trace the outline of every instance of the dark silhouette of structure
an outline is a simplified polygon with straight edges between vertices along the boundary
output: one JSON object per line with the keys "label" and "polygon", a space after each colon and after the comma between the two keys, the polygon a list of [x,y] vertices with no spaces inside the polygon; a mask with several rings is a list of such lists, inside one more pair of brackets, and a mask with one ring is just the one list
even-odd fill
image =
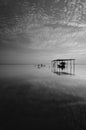
{"label": "dark silhouette of structure", "polygon": [[46,64],[38,64],[34,66],[37,67],[39,69],[46,66],[44,65]]}
{"label": "dark silhouette of structure", "polygon": [[65,65],[66,63],[62,61],[57,67],[63,69],[61,70],[65,69]]}
{"label": "dark silhouette of structure", "polygon": [[52,72],[53,72],[60,75],[61,74],[75,75],[75,59],[57,59],[52,61],[51,62],[51,68]]}

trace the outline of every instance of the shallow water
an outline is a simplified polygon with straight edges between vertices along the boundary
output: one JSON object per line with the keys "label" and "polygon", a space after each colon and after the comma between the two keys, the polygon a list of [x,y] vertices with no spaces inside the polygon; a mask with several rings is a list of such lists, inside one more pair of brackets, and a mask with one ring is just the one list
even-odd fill
{"label": "shallow water", "polygon": [[76,65],[76,69],[75,76],[76,78],[85,79],[86,79],[86,65]]}
{"label": "shallow water", "polygon": [[0,117],[2,129],[4,129],[11,128],[11,129],[19,127],[19,129],[23,129],[31,127],[38,128],[40,125],[40,130],[43,126],[44,129],[47,125],[48,128],[68,129],[72,128],[73,129],[79,130],[82,125],[82,128],[86,127],[85,123],[86,119],[86,70],[86,66],[76,66],[76,68],[75,75],[66,74],[62,74],[60,75],[52,72],[50,66],[48,65],[45,67],[39,68],[33,65],[4,65],[0,66]]}
{"label": "shallow water", "polygon": [[[44,67],[39,68],[34,65],[0,65],[0,77],[8,77],[12,76],[13,77],[22,75],[26,75],[29,74],[27,75],[40,76],[38,77],[43,76],[43,77],[46,76],[52,76],[52,74],[51,70],[52,70],[50,66],[48,65],[47,65]],[[75,70],[75,77],[79,77],[86,78],[86,65],[76,65]],[[66,76],[66,75],[67,74],[63,75]],[[53,76],[55,77],[54,74]]]}
{"label": "shallow water", "polygon": [[75,75],[71,75],[71,77],[69,73],[69,75],[67,74],[61,74],[61,75],[53,73],[51,68],[48,64],[46,67],[38,68],[33,65],[0,65],[0,78],[20,77],[20,78],[23,77],[27,77],[27,75],[29,79],[31,75],[32,78],[36,77],[35,78],[52,77],[53,79],[57,77],[59,78],[59,77],[63,78],[61,77],[68,78],[72,78],[85,80],[86,78],[86,65],[76,65],[75,70]]}
{"label": "shallow water", "polygon": [[[60,74],[60,75],[56,73],[54,73],[52,72],[52,68],[48,65],[46,65],[46,67],[37,68],[39,67],[32,65],[1,65],[0,68],[0,77],[1,81],[3,79],[8,80],[12,79],[13,82],[13,79],[15,83],[15,79],[20,81],[23,80],[25,82],[40,82],[42,83],[47,82],[52,84],[53,82],[53,84],[58,83],[65,86],[72,87],[78,87],[82,86],[85,87],[86,85],[86,66],[84,65],[80,66],[82,65],[76,65],[75,73],[74,75],[68,74]],[[53,85],[50,86],[53,87]]]}
{"label": "shallow water", "polygon": [[19,83],[21,85],[26,84],[28,85],[29,83],[32,84],[37,87],[38,86],[42,87],[40,86],[47,87],[53,89],[53,88],[57,90],[66,94],[69,94],[75,96],[84,97],[85,100],[86,98],[86,67],[85,65],[81,66],[82,65],[76,65],[75,75],[67,74],[63,74],[61,73],[60,75],[56,73],[53,73],[51,68],[48,64],[46,67],[37,68],[39,67],[32,65],[2,65],[4,66],[0,66],[0,81],[1,85],[10,86],[8,85],[14,86],[15,83],[18,87]]}

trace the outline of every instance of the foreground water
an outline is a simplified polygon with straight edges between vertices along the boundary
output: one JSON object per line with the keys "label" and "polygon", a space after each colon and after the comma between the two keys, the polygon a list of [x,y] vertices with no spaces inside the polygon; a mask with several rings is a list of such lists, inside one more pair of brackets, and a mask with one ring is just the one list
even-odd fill
{"label": "foreground water", "polygon": [[51,128],[65,129],[69,129],[71,128],[77,130],[81,129],[82,130],[86,128],[85,122],[86,118],[86,70],[86,66],[77,66],[76,64],[76,68],[75,75],[69,75],[63,74],[59,75],[51,71],[51,67],[48,65],[39,69],[37,66],[31,65],[3,65],[1,66],[0,67],[0,120],[1,120],[0,124],[0,128],[3,129],[27,129],[25,128],[31,129],[30,127],[34,128],[45,129],[46,127]]}

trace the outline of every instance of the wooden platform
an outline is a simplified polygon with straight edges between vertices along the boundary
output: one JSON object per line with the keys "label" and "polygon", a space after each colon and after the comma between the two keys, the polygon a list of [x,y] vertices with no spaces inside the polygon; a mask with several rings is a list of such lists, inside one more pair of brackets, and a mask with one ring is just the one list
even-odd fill
{"label": "wooden platform", "polygon": [[55,59],[57,60],[52,60],[51,63],[51,68],[52,68],[54,73],[58,73],[61,74],[65,72],[66,73],[71,75],[75,75],[75,59]]}

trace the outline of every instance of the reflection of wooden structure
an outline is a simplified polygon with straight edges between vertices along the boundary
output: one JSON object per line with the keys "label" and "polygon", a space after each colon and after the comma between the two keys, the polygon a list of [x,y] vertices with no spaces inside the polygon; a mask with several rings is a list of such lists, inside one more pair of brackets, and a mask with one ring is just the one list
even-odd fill
{"label": "reflection of wooden structure", "polygon": [[52,61],[51,62],[51,68],[54,73],[61,74],[67,74],[74,75],[75,73],[75,59],[57,59]]}

